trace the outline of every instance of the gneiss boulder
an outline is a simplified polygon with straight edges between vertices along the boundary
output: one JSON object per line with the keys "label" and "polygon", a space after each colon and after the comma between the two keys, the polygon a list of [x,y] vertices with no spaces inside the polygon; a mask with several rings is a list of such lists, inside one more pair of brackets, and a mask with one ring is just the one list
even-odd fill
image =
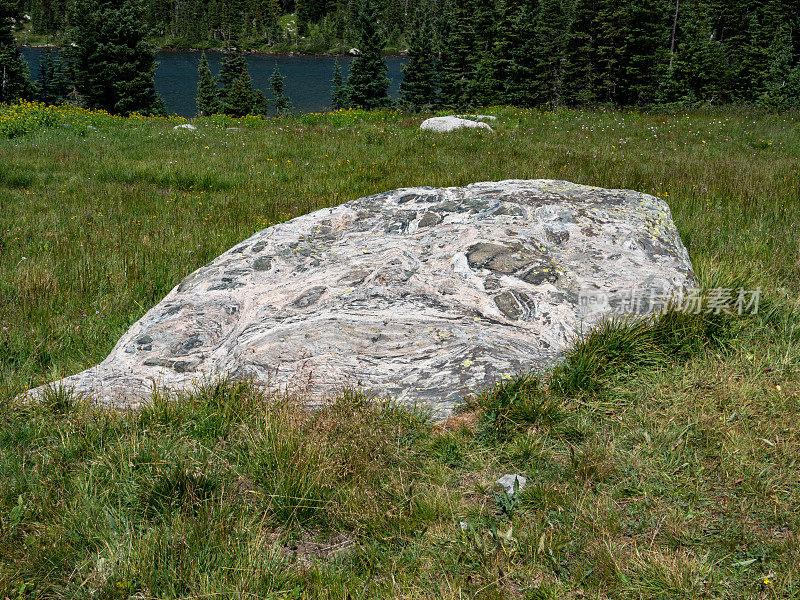
{"label": "gneiss boulder", "polygon": [[427,119],[420,125],[420,129],[444,133],[463,128],[473,128],[484,129],[490,131],[494,130],[486,123],[481,121],[453,116],[443,116],[439,117],[434,117]]}
{"label": "gneiss boulder", "polygon": [[[260,231],[187,277],[130,329],[101,364],[59,382],[107,403],[132,406],[148,398],[154,386],[177,390],[218,376],[249,377],[273,388],[304,394],[311,402],[322,401],[344,387],[362,386],[405,402],[427,405],[441,418],[464,396],[518,372],[550,365],[581,330],[591,326],[633,290],[640,297],[672,295],[697,284],[690,260],[673,223],[665,201],[634,191],[600,189],[559,181],[538,180],[477,183],[465,187],[401,189],[347,202]],[[587,291],[595,298],[605,294],[613,299],[603,310],[585,311],[581,301]]]}

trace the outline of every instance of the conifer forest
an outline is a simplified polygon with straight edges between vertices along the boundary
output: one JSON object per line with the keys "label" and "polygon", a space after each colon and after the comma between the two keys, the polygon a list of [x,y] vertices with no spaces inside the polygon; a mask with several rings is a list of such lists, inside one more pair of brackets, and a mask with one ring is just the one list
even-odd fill
{"label": "conifer forest", "polygon": [[[372,57],[381,52],[408,52],[410,63],[405,70],[402,99],[411,108],[509,104],[519,106],[651,106],[665,104],[705,104],[746,103],[779,110],[797,105],[800,94],[800,3],[793,0],[428,0],[147,0],[122,3],[135,5],[156,46],[224,48],[233,35],[248,50],[343,52],[353,48]],[[93,4],[86,0],[21,0],[31,33],[69,38],[76,28],[76,4]],[[378,26],[364,35],[362,4]]]}

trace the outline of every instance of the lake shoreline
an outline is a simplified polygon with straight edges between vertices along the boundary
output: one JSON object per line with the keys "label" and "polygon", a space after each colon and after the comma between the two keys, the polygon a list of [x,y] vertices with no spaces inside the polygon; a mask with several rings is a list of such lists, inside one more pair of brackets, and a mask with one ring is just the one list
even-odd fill
{"label": "lake shoreline", "polygon": [[[279,54],[247,53],[244,56],[254,88],[263,91],[268,98],[272,97],[270,79],[276,67],[285,79],[284,93],[291,99],[295,109],[301,112],[317,112],[331,108],[331,88],[337,63],[343,76],[347,76],[354,59],[352,55],[337,56],[332,55]],[[201,52],[171,48],[167,50],[159,50],[156,55],[157,66],[154,76],[155,89],[163,99],[168,113],[174,113],[188,118],[197,114],[196,103],[198,68]],[[399,96],[399,85],[403,78],[402,69],[409,59],[399,56],[386,56],[387,75],[391,81],[389,91],[390,97],[394,100]],[[24,46],[19,51],[27,61],[30,72],[35,75],[40,74],[41,60],[49,51],[57,54],[63,51],[51,47]],[[227,57],[223,52],[213,51],[206,54],[212,74],[219,74]],[[68,45],[63,52],[68,52]]]}
{"label": "lake shoreline", "polygon": [[[319,56],[339,58],[354,58],[356,55],[349,53],[317,53],[295,52],[269,52],[258,50],[242,50],[243,54],[250,55],[275,56]],[[155,46],[156,52],[206,52],[223,53],[226,51],[221,48],[198,48],[167,46]],[[67,46],[47,43],[26,43],[28,44],[18,44],[17,49],[28,48],[38,48],[56,50],[63,50]],[[384,53],[383,56],[390,57],[403,57],[408,55],[408,52],[398,52]]]}

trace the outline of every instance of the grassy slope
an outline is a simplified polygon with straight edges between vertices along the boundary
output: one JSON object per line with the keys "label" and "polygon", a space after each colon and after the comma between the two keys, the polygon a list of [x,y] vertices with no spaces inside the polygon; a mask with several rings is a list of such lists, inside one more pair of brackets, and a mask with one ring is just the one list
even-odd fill
{"label": "grassy slope", "polygon": [[[197,132],[173,131],[174,120],[119,120],[98,114],[0,108],[0,134],[47,128],[0,141],[0,394],[0,557],[0,595],[151,597],[242,594],[331,597],[800,597],[800,493],[797,319],[800,123],[797,117],[727,112],[668,115],[561,111],[557,114],[499,109],[497,133],[465,132],[440,136],[418,131],[419,118],[396,113],[344,113],[275,121],[199,119]],[[373,408],[354,395],[317,414],[298,414],[285,399],[261,399],[252,389],[207,389],[177,405],[161,403],[139,415],[108,415],[57,397],[38,407],[14,407],[10,398],[28,386],[76,371],[101,360],[126,328],[187,274],[260,228],[312,210],[378,191],[413,185],[462,185],[473,181],[541,177],[650,192],[666,198],[704,284],[737,279],[763,288],[776,309],[773,318],[739,319],[726,325],[727,341],[642,366],[632,353],[628,378],[592,371],[605,384],[596,389],[547,385],[517,401],[490,394],[443,429],[391,408]],[[490,485],[498,474],[523,471],[532,484],[517,503],[505,502]],[[498,429],[498,415],[518,415]]]}

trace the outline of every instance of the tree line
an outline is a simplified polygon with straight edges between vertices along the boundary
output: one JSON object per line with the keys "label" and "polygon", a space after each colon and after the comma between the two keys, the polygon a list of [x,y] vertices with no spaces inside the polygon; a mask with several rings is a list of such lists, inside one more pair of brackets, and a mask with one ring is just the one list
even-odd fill
{"label": "tree line", "polygon": [[[123,115],[134,113],[165,114],[165,107],[154,86],[155,48],[148,40],[148,26],[142,21],[143,4],[135,0],[75,0],[69,43],[62,53],[45,52],[41,60],[38,78],[33,80],[14,40],[13,30],[25,20],[19,6],[8,0],[0,0],[0,102],[12,102],[19,99],[36,99],[51,104],[66,102]],[[253,88],[238,31],[233,31],[226,38],[225,51],[219,76],[212,76],[205,54],[201,59],[198,74],[197,110],[199,115],[224,114],[236,117],[267,114],[268,101],[261,91]],[[388,104],[386,66],[381,50],[383,46],[377,3],[373,0],[361,0],[356,15],[357,39],[362,40],[364,49],[352,62],[347,80],[343,80],[339,68],[334,79],[333,102],[337,107],[355,105],[373,109]],[[291,102],[284,92],[284,79],[276,65],[270,80],[274,110],[280,115],[291,109]]]}
{"label": "tree line", "polygon": [[26,63],[17,48],[13,33],[26,20],[20,4],[11,0],[0,0],[0,102],[12,102],[19,99],[36,99],[51,103],[69,101],[87,107],[102,109],[114,114],[126,115],[135,112],[164,114],[164,106],[154,89],[155,49],[148,41],[149,29],[140,20],[140,8],[136,2],[104,0],[74,0],[71,16],[70,44],[57,56],[49,52],[45,54],[40,66],[38,81],[32,80]]}
{"label": "tree line", "polygon": [[[652,106],[739,103],[755,104],[771,110],[784,110],[800,105],[800,3],[795,0],[565,0],[435,0],[418,8],[413,16],[407,39],[409,63],[403,67],[404,78],[400,87],[401,105],[412,109],[459,108],[505,104],[523,107]],[[385,72],[374,60],[363,83],[351,83],[332,95],[342,105],[359,104],[371,107],[387,104]],[[387,42],[386,29],[381,27],[379,0],[371,0],[372,10],[366,22],[361,19],[364,3],[360,3],[353,21],[362,53],[383,49]]]}
{"label": "tree line", "polygon": [[800,103],[800,4],[795,0],[498,0],[486,3],[475,0],[455,0],[434,10],[417,11],[408,41],[410,62],[405,71],[404,98],[413,106],[458,106],[504,104],[523,106],[649,106],[672,103],[753,103],[780,110]]}
{"label": "tree line", "polygon": [[[357,33],[351,24],[358,5],[354,0],[141,0],[143,18],[155,37],[167,45],[178,47],[224,48],[231,32],[235,31],[244,47],[264,49],[271,47],[282,50],[301,49],[324,52],[353,43]],[[72,4],[75,0],[20,0],[20,6],[31,19],[31,31],[35,34],[60,36],[66,34],[71,26]],[[399,43],[408,27],[408,15],[413,14],[421,0],[384,0],[381,6],[382,19],[390,41],[395,45]]]}
{"label": "tree line", "polygon": [[[142,3],[131,0],[75,0],[74,13],[71,18],[70,42],[62,52],[45,51],[41,59],[38,77],[31,78],[27,64],[16,46],[13,31],[25,19],[19,5],[7,0],[0,0],[0,103],[20,100],[38,100],[49,104],[70,103],[122,115],[134,113],[161,115],[166,113],[163,101],[155,91],[154,81],[156,49],[149,41],[149,29],[142,19]],[[218,80],[212,76],[204,54],[199,69],[198,113],[202,115],[220,113],[238,117],[250,114],[266,114],[268,107],[267,99],[261,91],[253,88],[240,42],[235,35],[227,40],[225,54]],[[283,94],[284,80],[277,66],[270,79],[275,108],[279,114],[290,109],[289,99]]]}
{"label": "tree line", "polygon": [[[419,0],[416,6],[409,0],[400,12],[406,18],[402,41],[410,56],[401,85],[401,105],[414,109],[510,104],[520,106],[649,106],[678,103],[753,103],[772,109],[787,109],[800,104],[800,3],[793,0]],[[70,31],[62,68],[46,65],[39,77],[39,87],[55,96],[73,93],[90,105],[120,113],[160,107],[152,85],[153,62],[152,29],[146,16],[154,13],[155,0],[68,0],[72,7],[65,19]],[[334,108],[353,106],[372,108],[389,105],[387,69],[382,55],[396,31],[396,0],[327,1],[315,0],[273,0],[282,12],[295,9],[310,25],[346,13],[346,38],[358,50],[346,82],[338,68],[331,88]],[[203,3],[206,11],[216,6],[220,17],[213,30],[225,40],[226,57],[211,107],[233,114],[248,103],[231,98],[247,98],[251,110],[262,105],[249,84],[242,54],[247,34],[257,21],[251,0],[215,0]],[[23,83],[17,92],[9,83],[20,68],[9,30],[23,22],[22,7],[45,0],[0,1],[0,17],[5,24],[0,34],[1,98],[32,93]],[[169,7],[173,17],[190,5],[193,0],[161,0],[160,7]],[[67,0],[46,0],[56,5]]]}

